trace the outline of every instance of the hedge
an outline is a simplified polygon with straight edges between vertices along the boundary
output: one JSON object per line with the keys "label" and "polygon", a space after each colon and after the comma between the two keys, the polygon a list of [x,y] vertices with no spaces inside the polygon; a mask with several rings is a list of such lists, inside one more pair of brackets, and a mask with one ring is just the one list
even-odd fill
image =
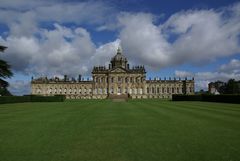
{"label": "hedge", "polygon": [[197,95],[176,95],[176,94],[172,96],[172,100],[175,101],[198,101],[215,102],[232,103],[240,103],[240,95],[238,94],[232,94],[216,95],[205,94]]}
{"label": "hedge", "polygon": [[42,96],[30,95],[26,95],[24,96],[0,96],[0,104],[9,103],[15,103],[32,102],[63,102],[65,100],[65,96],[64,95],[50,96]]}
{"label": "hedge", "polygon": [[202,101],[202,95],[185,95],[175,94],[173,95],[172,96],[172,100],[175,101]]}

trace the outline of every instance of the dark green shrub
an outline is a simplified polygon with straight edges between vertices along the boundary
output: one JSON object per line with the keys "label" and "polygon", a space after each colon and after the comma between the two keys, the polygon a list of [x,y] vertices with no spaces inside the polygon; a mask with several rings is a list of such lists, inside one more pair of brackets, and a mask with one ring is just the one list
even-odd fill
{"label": "dark green shrub", "polygon": [[63,102],[65,100],[65,96],[64,95],[50,96],[42,96],[30,95],[27,95],[23,96],[1,96],[0,99],[0,104],[9,103],[14,103],[31,102]]}
{"label": "dark green shrub", "polygon": [[238,94],[223,94],[221,95],[202,95],[202,101],[213,102],[217,102],[232,103],[240,103],[240,95]]}
{"label": "dark green shrub", "polygon": [[202,95],[187,95],[176,94],[172,95],[172,100],[175,101],[201,101],[202,99]]}
{"label": "dark green shrub", "polygon": [[216,95],[206,94],[202,94],[200,95],[173,95],[172,98],[173,101],[198,101],[215,102],[232,103],[240,103],[240,95],[238,94],[228,94]]}
{"label": "dark green shrub", "polygon": [[30,102],[30,97],[26,96],[1,96],[0,99],[0,104],[9,103],[19,103],[26,102]]}

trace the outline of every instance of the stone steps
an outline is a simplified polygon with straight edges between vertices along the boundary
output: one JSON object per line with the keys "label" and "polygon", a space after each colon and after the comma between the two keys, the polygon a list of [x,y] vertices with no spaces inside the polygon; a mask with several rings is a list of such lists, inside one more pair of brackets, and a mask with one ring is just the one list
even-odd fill
{"label": "stone steps", "polygon": [[109,94],[108,97],[108,99],[110,99],[114,101],[115,102],[123,102],[128,100],[129,98],[128,94],[123,94],[119,95],[113,94]]}

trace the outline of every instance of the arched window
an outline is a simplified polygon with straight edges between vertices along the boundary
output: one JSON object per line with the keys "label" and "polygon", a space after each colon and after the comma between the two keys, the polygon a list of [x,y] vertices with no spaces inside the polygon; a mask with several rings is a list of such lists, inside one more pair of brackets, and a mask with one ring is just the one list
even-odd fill
{"label": "arched window", "polygon": [[114,83],[114,77],[112,77],[111,80],[112,83]]}
{"label": "arched window", "polygon": [[128,77],[125,78],[125,83],[128,83]]}
{"label": "arched window", "polygon": [[172,93],[176,92],[175,91],[173,87],[172,89]]}

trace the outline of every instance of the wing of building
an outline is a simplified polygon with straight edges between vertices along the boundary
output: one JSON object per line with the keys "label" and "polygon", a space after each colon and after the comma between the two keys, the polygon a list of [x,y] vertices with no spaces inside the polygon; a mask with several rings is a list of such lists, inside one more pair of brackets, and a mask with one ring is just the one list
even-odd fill
{"label": "wing of building", "polygon": [[122,49],[118,48],[117,53],[111,60],[108,69],[104,66],[93,67],[92,74],[92,79],[83,80],[80,74],[78,80],[72,79],[70,80],[65,74],[64,79],[55,78],[49,79],[46,77],[42,77],[35,79],[32,78],[31,84],[32,88],[32,95],[42,95],[46,96],[57,95],[66,95],[66,98],[71,99],[101,99],[118,97],[129,98],[171,98],[173,94],[194,94],[194,78],[188,80],[187,78],[183,79],[170,78],[167,80],[166,78],[162,79],[158,78],[147,80],[146,77],[146,71],[144,66],[135,66],[130,69],[127,58],[123,55],[121,50]]}

